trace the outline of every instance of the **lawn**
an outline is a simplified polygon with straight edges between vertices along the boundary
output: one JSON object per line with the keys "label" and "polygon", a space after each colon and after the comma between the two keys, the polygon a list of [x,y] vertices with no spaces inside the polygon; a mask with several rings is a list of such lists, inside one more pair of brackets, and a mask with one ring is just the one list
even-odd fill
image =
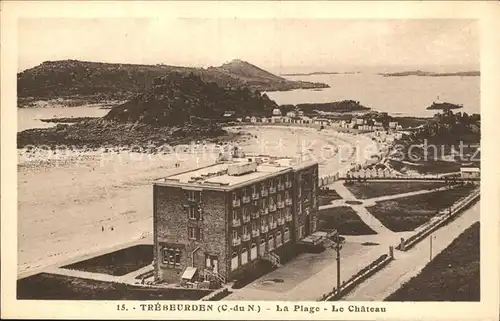
{"label": "lawn", "polygon": [[100,281],[46,273],[40,273],[17,281],[17,299],[23,300],[198,300],[212,291],[206,290],[178,289],[158,289],[148,288],[118,283]]}
{"label": "lawn", "polygon": [[372,229],[363,222],[352,208],[347,206],[343,206],[339,207],[335,207],[322,210],[318,211],[319,223],[319,229],[331,230],[332,229],[337,229],[341,235],[362,235],[377,234]]}
{"label": "lawn", "polygon": [[394,195],[402,193],[405,193],[422,190],[427,190],[446,186],[445,182],[385,182],[370,181],[366,182],[354,182],[345,184],[346,188],[350,190],[358,199],[366,199],[389,195]]}
{"label": "lawn", "polygon": [[388,297],[385,301],[480,301],[480,223],[478,222],[469,228],[450,244],[444,251],[439,254],[416,276],[411,279],[395,292]]}
{"label": "lawn", "polygon": [[65,266],[63,268],[88,272],[99,273],[117,276],[122,276],[137,270],[152,263],[153,257],[153,245],[135,245],[137,246],[130,247],[82,261]]}
{"label": "lawn", "polygon": [[335,200],[342,199],[342,197],[334,190],[329,190],[321,189],[318,194],[318,202],[319,206],[327,205],[331,203],[331,202]]}
{"label": "lawn", "polygon": [[397,170],[403,173],[409,170],[415,171],[421,174],[430,174],[428,175],[446,173],[459,172],[460,170],[461,164],[456,162],[450,162],[441,160],[437,160],[419,161],[415,162],[416,165],[411,165],[399,162],[400,161],[391,160],[390,162],[392,167]]}
{"label": "lawn", "polygon": [[427,222],[436,214],[438,210],[443,210],[450,206],[459,199],[469,194],[474,187],[472,186],[461,186],[450,190],[440,191],[400,198],[377,202],[376,205],[367,208],[369,212],[373,214],[381,223],[394,232],[410,231]]}

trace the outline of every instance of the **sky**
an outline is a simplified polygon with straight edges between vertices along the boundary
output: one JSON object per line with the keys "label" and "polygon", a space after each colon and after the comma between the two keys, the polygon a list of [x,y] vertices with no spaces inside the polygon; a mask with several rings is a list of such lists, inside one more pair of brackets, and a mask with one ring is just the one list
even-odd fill
{"label": "sky", "polygon": [[312,19],[307,20],[291,19],[212,19],[188,18],[184,19],[116,18],[77,19],[73,18],[26,18],[18,20],[18,72],[49,60],[71,59],[106,62],[179,65],[201,67],[216,66],[234,59],[242,59],[276,73],[349,70],[357,67],[376,68],[383,66],[393,66],[402,70],[411,66],[427,66],[431,69],[445,66],[456,66],[465,70],[479,67],[479,29],[474,21],[445,19],[437,20],[368,20]]}

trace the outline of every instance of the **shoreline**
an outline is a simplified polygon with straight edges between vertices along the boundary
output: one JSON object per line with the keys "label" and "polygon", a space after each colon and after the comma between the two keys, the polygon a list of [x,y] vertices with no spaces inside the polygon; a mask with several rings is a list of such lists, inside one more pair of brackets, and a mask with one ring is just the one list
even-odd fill
{"label": "shoreline", "polygon": [[[19,227],[18,250],[18,274],[24,274],[78,256],[88,251],[95,252],[129,241],[151,231],[152,225],[151,181],[173,174],[213,163],[215,159],[206,154],[197,154],[185,153],[181,154],[155,155],[125,152],[121,153],[110,152],[90,151],[53,159],[41,158],[21,161],[18,165],[18,217]],[[328,144],[331,146],[353,144],[372,144],[371,140],[363,135],[352,135],[329,131],[320,133],[314,129],[300,128],[266,127],[246,128],[251,135],[245,135],[235,143],[249,154],[268,154],[276,156],[296,156],[297,137],[300,136],[311,145],[312,153],[318,157],[322,156],[321,147]],[[320,166],[320,173],[331,173],[351,163],[339,164],[336,158],[326,158]],[[284,141],[285,150],[281,151],[276,147],[280,140]],[[347,143],[337,138],[347,138]],[[49,189],[45,182],[52,182]],[[181,163],[178,168],[174,163]],[[106,230],[101,232],[101,225]],[[177,156],[183,156],[180,161]]]}

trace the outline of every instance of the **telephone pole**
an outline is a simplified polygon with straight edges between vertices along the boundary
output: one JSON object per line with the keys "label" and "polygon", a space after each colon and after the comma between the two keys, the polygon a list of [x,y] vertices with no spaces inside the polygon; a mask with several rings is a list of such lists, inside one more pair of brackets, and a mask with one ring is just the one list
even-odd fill
{"label": "telephone pole", "polygon": [[340,251],[342,247],[341,245],[339,232],[337,230],[336,233],[334,237],[336,254],[337,276],[337,285],[336,290],[337,288],[337,294],[341,293],[340,292],[341,281],[340,274],[341,271],[340,266],[341,260]]}

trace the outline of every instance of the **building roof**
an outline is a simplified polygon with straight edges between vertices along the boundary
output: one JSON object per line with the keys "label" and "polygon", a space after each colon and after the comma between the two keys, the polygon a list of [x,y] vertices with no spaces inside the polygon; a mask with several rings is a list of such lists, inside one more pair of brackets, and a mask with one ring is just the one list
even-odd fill
{"label": "building roof", "polygon": [[[166,177],[155,182],[156,185],[177,186],[188,188],[202,188],[200,189],[228,190],[264,180],[264,179],[295,170],[301,169],[318,163],[312,160],[304,161],[300,162],[292,158],[274,158],[267,156],[262,157],[250,156],[243,158],[236,158],[226,162],[219,163]],[[256,161],[258,157],[260,163],[256,166],[256,170],[242,175],[228,175],[228,168],[233,165],[249,163],[249,160]]]}
{"label": "building roof", "polygon": [[188,280],[192,280],[197,271],[197,268],[195,267],[187,267],[182,276],[182,279]]}

